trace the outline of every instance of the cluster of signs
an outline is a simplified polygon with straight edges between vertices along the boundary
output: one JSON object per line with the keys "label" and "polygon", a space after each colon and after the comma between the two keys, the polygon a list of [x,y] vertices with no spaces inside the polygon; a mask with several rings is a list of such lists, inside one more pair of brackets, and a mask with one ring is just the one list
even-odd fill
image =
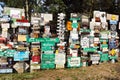
{"label": "cluster of signs", "polygon": [[[118,47],[119,43],[118,38],[118,34],[116,31],[119,22],[118,21],[119,17],[117,16],[119,15],[107,14],[105,12],[95,11],[94,11],[92,20],[90,21],[89,22],[89,17],[82,15],[81,18],[79,14],[71,14],[70,22],[69,20],[65,28],[65,14],[61,13],[58,14],[57,35],[57,37],[53,37],[51,31],[50,33],[51,27],[48,23],[53,20],[53,15],[44,13],[32,15],[30,24],[28,20],[25,20],[24,14],[24,10],[23,9],[4,7],[4,13],[2,13],[2,6],[0,6],[0,12],[1,10],[0,16],[1,14],[0,19],[2,31],[2,35],[0,36],[5,36],[0,38],[0,48],[3,50],[0,50],[0,73],[11,73],[16,72],[21,73],[30,71],[33,72],[34,70],[45,69],[63,68],[68,67],[66,68],[76,67],[87,66],[89,62],[87,61],[92,61],[92,64],[97,64],[100,62],[107,61],[111,60],[113,63],[116,58],[117,60],[117,54],[119,50]],[[13,29],[13,34],[9,34],[12,35],[13,39],[9,39],[8,31],[11,26]],[[11,19],[13,22],[11,25],[9,22]],[[43,33],[41,30],[42,26],[44,28]],[[7,47],[6,45],[7,41],[9,43]],[[31,27],[31,32],[29,32],[29,31]],[[66,33],[68,34],[70,35],[66,35]],[[8,39],[9,41],[6,40]],[[16,50],[13,49],[15,48]]]}

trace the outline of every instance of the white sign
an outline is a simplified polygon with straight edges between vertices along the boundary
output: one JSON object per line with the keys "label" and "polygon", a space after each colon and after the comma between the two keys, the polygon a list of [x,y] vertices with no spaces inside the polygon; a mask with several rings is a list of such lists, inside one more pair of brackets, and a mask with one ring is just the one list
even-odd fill
{"label": "white sign", "polygon": [[30,23],[20,22],[15,22],[15,25],[18,26],[23,26],[30,27]]}
{"label": "white sign", "polygon": [[16,9],[17,10],[10,10],[10,16],[13,18],[20,19],[21,17],[21,11]]}
{"label": "white sign", "polygon": [[8,23],[2,23],[1,26],[3,28],[10,28],[10,24]]}
{"label": "white sign", "polygon": [[2,36],[6,38],[8,37],[8,29],[6,28],[2,28]]}
{"label": "white sign", "polygon": [[55,54],[55,64],[60,64],[58,65],[65,64],[66,60],[65,59],[65,54]]}
{"label": "white sign", "polygon": [[81,40],[81,44],[82,48],[86,48],[89,47],[89,38],[85,37],[84,36]]}
{"label": "white sign", "polygon": [[80,66],[80,57],[72,57],[68,59],[68,65],[72,67],[76,67]]}
{"label": "white sign", "polygon": [[42,18],[36,17],[31,17],[31,24],[39,24],[39,23],[41,19]]}
{"label": "white sign", "polygon": [[90,60],[95,61],[99,61],[100,59],[100,55],[98,54],[91,54],[90,56]]}

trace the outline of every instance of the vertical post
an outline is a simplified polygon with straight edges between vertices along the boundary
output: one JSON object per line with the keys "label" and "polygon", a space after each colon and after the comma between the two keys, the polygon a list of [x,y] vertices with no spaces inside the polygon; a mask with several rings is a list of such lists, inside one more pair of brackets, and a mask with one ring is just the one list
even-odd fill
{"label": "vertical post", "polygon": [[28,0],[25,0],[25,17],[28,21]]}

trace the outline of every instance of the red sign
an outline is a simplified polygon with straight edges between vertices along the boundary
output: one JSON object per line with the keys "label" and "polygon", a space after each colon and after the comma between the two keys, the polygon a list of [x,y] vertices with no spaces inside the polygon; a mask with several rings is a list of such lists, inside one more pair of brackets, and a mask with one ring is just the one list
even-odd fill
{"label": "red sign", "polygon": [[32,62],[40,62],[40,56],[38,56],[34,55],[36,56],[32,56]]}

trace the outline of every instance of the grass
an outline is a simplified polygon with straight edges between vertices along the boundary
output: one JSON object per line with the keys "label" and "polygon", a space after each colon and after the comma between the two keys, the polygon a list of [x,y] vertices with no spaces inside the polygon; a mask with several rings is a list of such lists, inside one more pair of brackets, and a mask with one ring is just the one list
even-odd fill
{"label": "grass", "polygon": [[119,65],[120,67],[120,62],[114,64],[110,63],[102,63],[99,65],[94,65],[87,67],[74,68],[66,69],[62,69],[42,70],[32,73],[24,73],[20,74],[16,73],[10,74],[0,74],[0,80],[120,80],[120,69]]}

